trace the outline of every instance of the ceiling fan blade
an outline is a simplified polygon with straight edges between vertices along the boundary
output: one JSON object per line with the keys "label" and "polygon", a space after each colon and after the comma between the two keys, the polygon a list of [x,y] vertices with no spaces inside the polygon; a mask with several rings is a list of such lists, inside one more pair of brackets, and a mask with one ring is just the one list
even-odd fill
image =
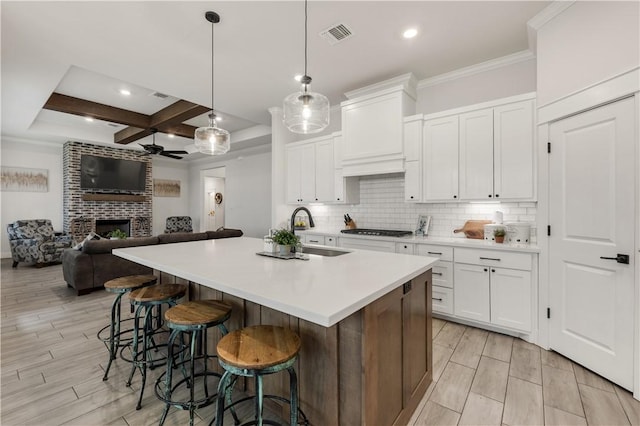
{"label": "ceiling fan blade", "polygon": [[176,155],[171,154],[166,151],[164,151],[159,154],[162,156],[163,156],[175,159],[179,159],[180,160],[184,158]]}
{"label": "ceiling fan blade", "polygon": [[188,154],[188,152],[184,150],[165,150],[162,152],[166,153],[175,154]]}

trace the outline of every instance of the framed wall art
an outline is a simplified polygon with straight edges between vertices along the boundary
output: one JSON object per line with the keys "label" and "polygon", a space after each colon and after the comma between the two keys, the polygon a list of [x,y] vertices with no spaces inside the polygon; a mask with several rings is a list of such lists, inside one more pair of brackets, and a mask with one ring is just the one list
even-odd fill
{"label": "framed wall art", "polygon": [[159,179],[153,179],[153,197],[180,197],[181,181],[177,180]]}
{"label": "framed wall art", "polygon": [[48,192],[48,169],[40,169],[17,167],[13,167],[1,166],[1,183],[0,188],[4,191],[29,192]]}
{"label": "framed wall art", "polygon": [[426,237],[428,233],[429,228],[431,221],[431,216],[425,215],[419,215],[418,220],[416,226],[415,233],[414,231],[415,236],[421,236]]}

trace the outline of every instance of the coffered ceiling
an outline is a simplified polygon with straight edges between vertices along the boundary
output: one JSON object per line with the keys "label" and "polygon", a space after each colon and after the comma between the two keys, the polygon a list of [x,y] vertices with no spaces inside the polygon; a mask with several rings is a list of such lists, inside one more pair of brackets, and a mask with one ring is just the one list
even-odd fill
{"label": "coffered ceiling", "polygon": [[[303,72],[304,24],[304,1],[170,1],[148,2],[75,1],[63,2],[1,1],[2,65],[2,137],[61,143],[68,139],[113,144],[118,141],[132,144],[152,142],[147,128],[138,121],[114,120],[112,115],[94,115],[94,122],[87,122],[81,112],[92,104],[80,104],[79,116],[58,111],[62,108],[43,109],[47,103],[61,105],[71,97],[128,111],[140,120],[156,121],[159,130],[178,134],[172,139],[158,133],[157,141],[169,149],[183,149],[193,143],[188,133],[195,127],[206,125],[211,99],[211,25],[203,16],[208,9],[219,13],[222,21],[215,28],[215,108],[223,118],[220,126],[232,132],[232,150],[270,142],[268,107],[280,106],[284,97],[299,87],[293,76]],[[342,93],[410,71],[423,79],[528,49],[527,22],[550,3],[542,1],[309,1],[309,73],[313,78],[313,90],[326,94],[333,106],[345,99]],[[337,24],[345,24],[354,35],[333,46],[318,33]],[[401,33],[409,27],[418,28],[418,36],[407,41]],[[131,95],[120,95],[120,89],[127,89]]]}

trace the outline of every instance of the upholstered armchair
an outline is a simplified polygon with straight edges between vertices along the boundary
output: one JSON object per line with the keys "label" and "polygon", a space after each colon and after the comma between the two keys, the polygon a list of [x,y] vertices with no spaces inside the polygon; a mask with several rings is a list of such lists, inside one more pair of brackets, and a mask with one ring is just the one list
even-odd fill
{"label": "upholstered armchair", "polygon": [[34,263],[39,266],[45,263],[56,262],[60,262],[64,250],[71,247],[73,243],[71,235],[55,235],[50,219],[36,219],[34,220],[19,220],[8,225],[7,229],[13,261],[13,267],[16,268],[19,262],[30,263]]}
{"label": "upholstered armchair", "polygon": [[186,232],[193,232],[192,221],[191,217],[187,216],[174,216],[166,218],[166,226],[165,233]]}

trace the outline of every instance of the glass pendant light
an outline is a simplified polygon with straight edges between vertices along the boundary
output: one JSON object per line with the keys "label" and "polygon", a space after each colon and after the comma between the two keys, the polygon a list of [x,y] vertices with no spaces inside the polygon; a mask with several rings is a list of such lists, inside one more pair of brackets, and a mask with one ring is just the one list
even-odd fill
{"label": "glass pendant light", "polygon": [[308,90],[312,79],[307,74],[307,23],[308,19],[307,8],[307,0],[305,0],[305,47],[304,74],[300,81],[302,85],[301,90],[290,95],[285,98],[283,104],[283,120],[284,124],[291,132],[302,134],[316,133],[325,129],[329,123],[329,102],[326,96]]}
{"label": "glass pendant light", "polygon": [[216,115],[213,109],[214,107],[214,24],[220,22],[220,17],[216,12],[207,11],[205,15],[206,20],[211,22],[212,34],[212,70],[211,93],[212,111],[209,115],[209,126],[197,128],[194,135],[195,145],[198,151],[204,154],[213,155],[222,155],[228,152],[230,148],[230,136],[229,132],[218,127],[216,123]]}

